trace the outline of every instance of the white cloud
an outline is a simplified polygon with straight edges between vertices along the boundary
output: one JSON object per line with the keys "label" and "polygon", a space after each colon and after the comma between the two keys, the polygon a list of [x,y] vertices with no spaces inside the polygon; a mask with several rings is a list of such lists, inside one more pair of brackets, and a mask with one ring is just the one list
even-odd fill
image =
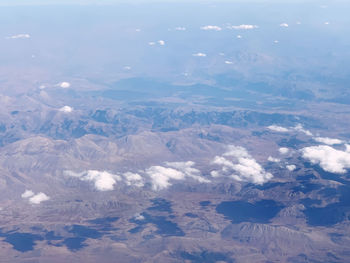
{"label": "white cloud", "polygon": [[309,130],[305,130],[301,124],[297,124],[294,128],[295,131],[296,129],[296,131],[304,133],[304,134],[309,136],[313,136],[313,135]]}
{"label": "white cloud", "polygon": [[346,169],[350,169],[350,152],[338,150],[326,145],[320,145],[316,146],[306,147],[301,150],[303,158],[308,159],[311,163],[315,164],[319,164],[324,170],[329,172],[342,174],[346,172]]}
{"label": "white cloud", "polygon": [[160,166],[152,166],[146,170],[147,175],[151,178],[153,185],[153,189],[155,190],[159,190],[164,189],[170,186],[172,184],[169,182],[171,179],[176,180],[183,180],[185,176],[183,173],[172,168],[168,168]]}
{"label": "white cloud", "polygon": [[327,25],[331,24],[328,22],[323,23],[326,25]]}
{"label": "white cloud", "polygon": [[282,23],[281,22],[280,27],[288,27],[290,26],[286,23]]}
{"label": "white cloud", "polygon": [[141,29],[138,28],[134,30],[137,32],[141,32]]}
{"label": "white cloud", "polygon": [[247,152],[245,148],[232,145],[228,147],[228,151],[221,156],[216,156],[212,163],[222,167],[220,170],[216,170],[211,172],[211,177],[216,177],[223,176],[230,177],[238,181],[251,182],[257,184],[262,184],[270,180],[273,176],[273,175],[265,171],[261,165],[257,163],[255,159]]}
{"label": "white cloud", "polygon": [[350,152],[350,145],[348,144],[345,145],[346,149],[346,152]]}
{"label": "white cloud", "polygon": [[268,161],[272,162],[276,162],[277,163],[281,161],[280,159],[269,156],[268,159]]}
{"label": "white cloud", "polygon": [[269,130],[277,132],[289,132],[289,129],[279,126],[275,125],[271,125],[267,127]]}
{"label": "white cloud", "polygon": [[65,174],[74,177],[78,178],[83,181],[88,181],[93,182],[96,189],[100,191],[109,191],[114,189],[114,184],[115,186],[116,182],[121,180],[120,176],[113,174],[110,173],[106,171],[90,170],[84,172],[80,173],[76,173],[71,171],[65,171]]}
{"label": "white cloud", "polygon": [[155,45],[157,43],[153,42],[149,42],[148,44],[151,46]]}
{"label": "white cloud", "polygon": [[29,34],[17,34],[19,35],[15,35],[7,37],[5,38],[7,39],[27,39],[31,37]]}
{"label": "white cloud", "polygon": [[243,30],[247,30],[259,28],[258,27],[257,25],[252,25],[242,24],[240,25],[232,25],[227,27],[228,29]]}
{"label": "white cloud", "polygon": [[33,196],[34,196],[34,192],[30,190],[25,190],[25,192],[20,196],[23,198],[29,198]]}
{"label": "white cloud", "polygon": [[290,171],[294,171],[296,168],[296,166],[294,165],[286,165],[286,168]]}
{"label": "white cloud", "polygon": [[149,168],[145,171],[147,175],[151,178],[153,190],[161,190],[167,188],[171,185],[171,180],[183,180],[188,177],[198,181],[198,182],[205,183],[211,182],[210,181],[202,177],[199,170],[193,167],[195,163],[190,161],[188,162],[166,162],[165,165],[169,167],[157,166],[153,166]]}
{"label": "white cloud", "polygon": [[208,183],[211,181],[207,179],[206,179],[201,176],[201,172],[197,169],[192,167],[196,164],[195,163],[191,161],[186,161],[188,162],[166,162],[165,164],[170,167],[178,170],[185,174],[186,176],[194,179],[200,182],[201,183]]}
{"label": "white cloud", "polygon": [[124,66],[123,69],[128,71],[132,69],[132,67],[128,66]]}
{"label": "white cloud", "polygon": [[241,39],[243,37],[240,35],[235,36],[238,38],[236,39]]}
{"label": "white cloud", "polygon": [[276,44],[280,42],[278,40],[274,40],[275,45]]}
{"label": "white cloud", "polygon": [[176,27],[175,30],[178,31],[184,31],[187,29],[184,27]]}
{"label": "white cloud", "polygon": [[59,111],[66,113],[69,113],[73,111],[73,108],[69,106],[64,106],[60,108]]}
{"label": "white cloud", "polygon": [[134,219],[138,221],[142,221],[146,219],[145,218],[144,216],[140,214],[136,214],[134,217]]}
{"label": "white cloud", "polygon": [[198,57],[204,57],[208,56],[204,53],[199,53],[201,52],[193,54],[193,56]]}
{"label": "white cloud", "polygon": [[62,82],[58,85],[62,88],[68,88],[72,85],[68,82]]}
{"label": "white cloud", "polygon": [[159,40],[158,43],[159,45],[164,46],[165,45],[165,41],[163,40]]}
{"label": "white cloud", "polygon": [[225,61],[225,65],[226,64],[230,65],[234,63],[231,61]]}
{"label": "white cloud", "polygon": [[279,148],[280,155],[281,154],[287,154],[289,151],[289,149],[284,147],[283,147]]}
{"label": "white cloud", "polygon": [[124,179],[125,183],[129,186],[134,185],[138,187],[143,187],[144,185],[144,183],[142,177],[137,173],[127,172],[123,174]]}
{"label": "white cloud", "polygon": [[315,141],[329,145],[331,145],[342,144],[343,142],[342,140],[336,139],[325,137],[315,137],[314,139]]}
{"label": "white cloud", "polygon": [[207,30],[220,31],[222,30],[222,28],[218,26],[208,25],[207,26],[203,26],[199,29],[203,30]]}
{"label": "white cloud", "polygon": [[33,204],[39,204],[44,201],[46,201],[50,199],[45,193],[40,192],[40,193],[37,194],[29,198],[29,202]]}

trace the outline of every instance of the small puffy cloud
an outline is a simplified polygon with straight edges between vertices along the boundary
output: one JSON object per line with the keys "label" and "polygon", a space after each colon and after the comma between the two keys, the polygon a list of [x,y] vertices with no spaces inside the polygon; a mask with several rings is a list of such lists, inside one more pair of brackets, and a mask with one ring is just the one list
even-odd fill
{"label": "small puffy cloud", "polygon": [[65,89],[70,87],[72,85],[68,82],[61,82],[59,85],[60,87]]}
{"label": "small puffy cloud", "polygon": [[44,193],[41,192],[29,198],[29,202],[33,204],[39,204],[44,201],[46,201],[50,199],[49,196],[48,196]]}
{"label": "small puffy cloud", "polygon": [[124,66],[123,69],[128,71],[132,69],[132,67],[128,66]]}
{"label": "small puffy cloud", "polygon": [[278,40],[274,40],[274,43],[277,44],[280,42]]}
{"label": "small puffy cloud", "polygon": [[331,24],[328,22],[323,23],[326,25],[327,25]]}
{"label": "small puffy cloud", "polygon": [[341,174],[346,173],[346,169],[350,169],[350,152],[338,150],[326,145],[321,145],[315,146],[306,147],[301,150],[303,158],[308,159],[311,163],[320,165],[322,169],[328,172],[337,173]]}
{"label": "small puffy cloud", "polygon": [[279,126],[275,125],[271,125],[267,127],[269,130],[276,132],[289,132],[290,130],[286,128]]}
{"label": "small puffy cloud", "polygon": [[281,161],[280,159],[269,156],[268,159],[268,161],[277,163]]}
{"label": "small puffy cloud", "polygon": [[64,106],[60,108],[59,111],[66,113],[69,113],[73,111],[73,108],[69,106]]}
{"label": "small puffy cloud", "polygon": [[145,218],[142,214],[136,214],[134,217],[134,219],[138,221],[142,221],[146,219]]}
{"label": "small puffy cloud", "polygon": [[39,192],[38,194],[34,194],[34,192],[30,190],[26,190],[21,196],[22,198],[27,199],[28,199],[29,202],[33,204],[39,204],[44,201],[46,201],[50,199],[45,193]]}
{"label": "small puffy cloud", "polygon": [[234,63],[231,61],[225,61],[225,65],[226,64],[230,65]]}
{"label": "small puffy cloud", "polygon": [[183,173],[177,170],[172,168],[168,168],[160,166],[152,166],[146,170],[146,174],[151,178],[153,185],[153,189],[155,190],[159,190],[167,188],[171,185],[170,180],[183,180],[185,176]]}
{"label": "small puffy cloud", "polygon": [[281,147],[280,149],[279,147],[279,153],[281,154],[285,154],[289,153],[289,149],[285,147]]}
{"label": "small puffy cloud", "polygon": [[187,29],[184,27],[176,27],[175,30],[178,31],[184,31]]}
{"label": "small puffy cloud", "polygon": [[158,43],[159,45],[164,46],[165,45],[165,41],[163,40],[159,40]]}
{"label": "small puffy cloud", "polygon": [[286,168],[290,171],[294,171],[296,168],[296,166],[294,165],[286,165]]}
{"label": "small puffy cloud", "polygon": [[202,177],[200,171],[193,167],[195,163],[190,161],[188,162],[167,162],[164,164],[168,167],[160,166],[153,166],[149,168],[145,171],[147,175],[151,178],[153,190],[161,190],[167,188],[171,185],[171,181],[176,180],[183,180],[187,178],[191,178],[201,183],[206,183],[210,182],[210,181]]}
{"label": "small puffy cloud", "polygon": [[258,28],[258,26],[256,25],[242,24],[240,25],[231,25],[227,27],[228,29],[241,30],[249,30]]}
{"label": "small puffy cloud", "polygon": [[127,172],[123,174],[124,182],[129,186],[134,185],[138,187],[143,187],[144,185],[143,178],[137,173]]}
{"label": "small puffy cloud", "polygon": [[280,27],[288,27],[290,26],[286,23],[282,23],[281,22]]}
{"label": "small puffy cloud", "polygon": [[149,42],[148,44],[151,46],[156,45],[156,42]]}
{"label": "small puffy cloud", "polygon": [[297,124],[294,128],[295,131],[296,129],[296,131],[304,133],[304,134],[309,136],[313,136],[313,135],[309,130],[305,130],[301,124]]}
{"label": "small puffy cloud", "polygon": [[199,29],[203,30],[207,30],[220,31],[222,30],[222,28],[218,26],[208,25],[207,26],[203,26]]}
{"label": "small puffy cloud", "polygon": [[241,35],[237,35],[236,37],[237,39],[241,39],[243,37]]}
{"label": "small puffy cloud", "polygon": [[345,145],[346,149],[346,152],[350,152],[350,145],[348,144]]}
{"label": "small puffy cloud", "polygon": [[208,56],[204,53],[199,53],[201,52],[193,54],[192,55],[192,56],[197,57],[204,57]]}
{"label": "small puffy cloud", "polygon": [[66,171],[65,173],[66,175],[78,178],[83,181],[89,181],[94,183],[95,188],[99,191],[109,191],[114,189],[114,184],[115,186],[116,182],[121,180],[120,176],[113,174],[110,173],[106,171],[90,170],[84,172],[80,173],[76,173],[71,171]]}
{"label": "small puffy cloud", "polygon": [[29,198],[33,196],[34,196],[34,192],[30,190],[25,190],[25,192],[20,196],[23,198]]}
{"label": "small puffy cloud", "polygon": [[343,144],[342,143],[344,142],[341,140],[332,138],[324,137],[315,137],[314,139],[315,141],[329,145]]}
{"label": "small puffy cloud", "polygon": [[201,183],[208,183],[211,181],[207,179],[206,179],[201,176],[201,172],[197,169],[193,167],[195,164],[195,163],[191,161],[186,161],[188,162],[166,162],[165,164],[170,167],[178,170],[185,174],[186,176],[194,179]]}
{"label": "small puffy cloud", "polygon": [[7,39],[27,39],[31,37],[29,34],[18,34],[16,35],[11,36],[5,38]]}
{"label": "small puffy cloud", "polygon": [[242,181],[249,182],[256,184],[262,184],[270,180],[273,176],[273,175],[265,171],[261,165],[257,163],[255,159],[247,152],[245,148],[237,146],[230,145],[226,153],[221,156],[216,156],[213,161],[214,165],[221,166],[221,170],[215,170],[211,172],[211,177],[219,177],[223,176],[232,178],[238,181]]}

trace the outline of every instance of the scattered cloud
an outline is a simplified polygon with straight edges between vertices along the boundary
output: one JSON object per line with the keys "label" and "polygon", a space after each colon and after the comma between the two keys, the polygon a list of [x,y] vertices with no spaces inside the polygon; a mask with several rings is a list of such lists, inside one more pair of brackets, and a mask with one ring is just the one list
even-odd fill
{"label": "scattered cloud", "polygon": [[313,138],[315,141],[329,145],[332,145],[341,144],[344,142],[341,140],[332,138],[324,137],[317,137]]}
{"label": "scattered cloud", "polygon": [[280,27],[288,27],[290,26],[286,23],[282,23],[281,22]]}
{"label": "scattered cloud", "polygon": [[34,196],[34,192],[30,190],[25,190],[25,192],[20,196],[23,198],[28,198]]}
{"label": "scattered cloud", "polygon": [[199,53],[201,52],[197,53],[196,53],[191,56],[200,57],[204,57],[208,56],[204,53]]}
{"label": "scattered cloud", "polygon": [[39,204],[44,201],[46,201],[50,199],[45,193],[40,192],[37,194],[33,194],[35,193],[31,190],[26,190],[21,196],[22,198],[27,199],[28,199],[29,202],[33,204]]}
{"label": "scattered cloud", "polygon": [[161,190],[167,188],[171,185],[171,180],[183,180],[188,177],[198,181],[198,182],[205,183],[211,182],[210,181],[202,177],[200,171],[193,167],[195,163],[190,161],[188,162],[168,162],[164,164],[169,167],[157,166],[153,166],[149,168],[145,171],[147,175],[151,178],[153,190]]}
{"label": "scattered cloud", "polygon": [[132,69],[132,67],[128,66],[124,66],[123,69],[128,71]]}
{"label": "scattered cloud", "polygon": [[234,63],[231,61],[227,61],[226,59],[225,64],[229,64],[230,65]]}
{"label": "scattered cloud", "polygon": [[66,113],[69,113],[73,111],[73,108],[69,106],[64,106],[60,108],[59,111]]}
{"label": "scattered cloud", "polygon": [[220,31],[222,30],[222,28],[218,26],[208,25],[207,26],[203,26],[199,29],[203,30],[207,30]]}
{"label": "scattered cloud", "polygon": [[309,130],[305,130],[301,124],[297,124],[294,128],[294,130],[298,131],[299,132],[304,133],[304,134],[309,136],[313,136],[313,135]]}
{"label": "scattered cloud", "polygon": [[348,144],[345,145],[346,149],[346,152],[350,152],[350,145]]}
{"label": "scattered cloud", "polygon": [[175,27],[175,30],[178,31],[184,31],[187,29],[184,27]]}
{"label": "scattered cloud", "polygon": [[58,85],[62,88],[68,88],[72,85],[68,82],[62,82]]}
{"label": "scattered cloud", "polygon": [[307,159],[314,164],[319,164],[323,170],[329,172],[342,174],[346,172],[346,169],[350,169],[350,152],[338,150],[332,147],[325,145],[321,145],[315,146],[306,147],[301,150],[303,158]]}
{"label": "scattered cloud", "polygon": [[149,42],[148,44],[151,46],[155,46],[157,44],[161,46],[164,46],[165,45],[165,41],[163,40],[159,40],[155,42],[153,41]]}
{"label": "scattered cloud", "polygon": [[277,44],[280,42],[278,40],[274,40],[274,43]]}
{"label": "scattered cloud", "polygon": [[296,168],[296,166],[294,165],[286,165],[286,168],[290,171],[294,171]]}
{"label": "scattered cloud", "polygon": [[242,24],[240,25],[233,25],[227,26],[228,29],[241,30],[249,30],[258,28],[258,26],[256,25]]}
{"label": "scattered cloud", "polygon": [[123,174],[124,179],[125,183],[129,186],[134,185],[138,187],[143,187],[144,185],[143,178],[137,173],[127,172]]}
{"label": "scattered cloud", "polygon": [[281,161],[280,159],[269,156],[268,159],[268,161],[277,163]]}
{"label": "scattered cloud", "polygon": [[83,181],[88,181],[93,182],[96,189],[96,190],[101,191],[109,191],[114,189],[114,184],[115,186],[116,182],[121,180],[121,176],[113,174],[106,171],[90,170],[81,173],[77,173],[70,171],[65,171],[66,175],[78,178]]}
{"label": "scattered cloud", "polygon": [[279,153],[281,154],[285,154],[289,153],[289,149],[284,147],[280,147],[282,148],[279,148]]}
{"label": "scattered cloud", "polygon": [[228,147],[228,151],[221,156],[216,156],[213,161],[213,164],[221,166],[221,169],[212,171],[211,174],[214,177],[222,177],[220,176],[230,177],[238,181],[242,181],[249,182],[257,184],[262,184],[270,180],[273,176],[272,174],[265,171],[261,165],[257,163],[255,159],[247,152],[245,148],[237,146],[230,145]]}
{"label": "scattered cloud", "polygon": [[137,32],[141,32],[141,29],[138,28],[134,30]]}
{"label": "scattered cloud", "polygon": [[288,132],[291,131],[287,128],[286,128],[279,126],[275,125],[271,125],[267,127],[269,130],[276,132]]}
{"label": "scattered cloud", "polygon": [[29,202],[33,204],[39,204],[44,201],[46,201],[50,199],[45,193],[40,192],[40,193],[37,194],[29,198]]}
{"label": "scattered cloud", "polygon": [[238,38],[236,39],[241,39],[243,37],[240,35],[235,36]]}
{"label": "scattered cloud", "polygon": [[323,23],[326,25],[327,25],[331,24],[328,22]]}
{"label": "scattered cloud", "polygon": [[19,34],[15,35],[6,37],[6,39],[27,39],[32,37],[28,34]]}

